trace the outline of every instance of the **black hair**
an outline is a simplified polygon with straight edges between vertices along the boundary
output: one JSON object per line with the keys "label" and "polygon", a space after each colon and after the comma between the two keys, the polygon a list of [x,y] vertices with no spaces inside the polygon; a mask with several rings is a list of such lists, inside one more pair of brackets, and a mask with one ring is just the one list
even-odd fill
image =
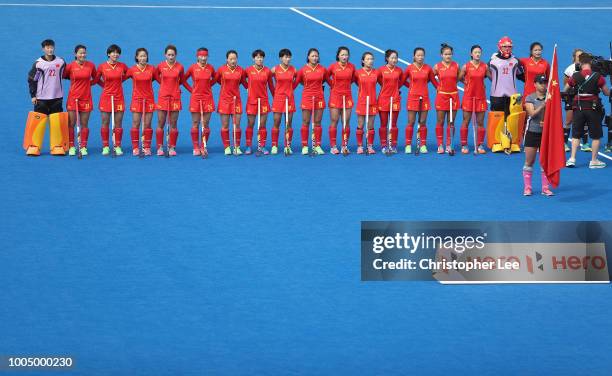
{"label": "black hair", "polygon": [[345,50],[350,56],[350,51],[348,47],[343,46],[339,46],[336,53],[336,61],[339,61],[339,54],[343,51]]}
{"label": "black hair", "polygon": [[109,53],[116,52],[119,54],[121,54],[121,49],[118,45],[114,44],[112,44],[107,48],[106,52],[107,56],[111,54]]}
{"label": "black hair", "polygon": [[196,52],[200,52],[203,51],[208,52],[208,49],[204,47],[199,47],[201,48],[198,48]]}
{"label": "black hair", "polygon": [[309,56],[312,52],[316,52],[319,56],[320,54],[318,50],[319,49],[314,48],[310,48],[307,53],[307,57],[306,61],[308,64],[309,60],[308,58]]}
{"label": "black hair", "polygon": [[166,46],[164,50],[164,54],[168,54],[166,53],[170,50],[173,50],[175,53],[175,55],[178,55],[178,52],[176,46],[172,44],[170,44]]}
{"label": "black hair", "polygon": [[450,49],[452,55],[453,51],[453,47],[446,43],[442,43],[441,46],[440,53],[443,54],[446,49]]}
{"label": "black hair", "polygon": [[41,42],[41,47],[51,46],[55,46],[55,42],[51,39],[46,39]]}
{"label": "black hair", "polygon": [[536,42],[531,43],[530,46],[530,50],[529,48],[530,54],[530,56],[532,52],[535,47],[538,46],[542,49],[543,49],[543,45],[539,42],[536,41]]}
{"label": "black hair", "polygon": [[85,50],[87,49],[85,45],[79,44],[75,46],[74,51],[75,55],[80,49],[85,49]]}
{"label": "black hair", "polygon": [[391,49],[387,49],[385,52],[385,62],[388,63],[388,61],[391,55],[394,54],[398,55],[398,52],[395,50]]}
{"label": "black hair", "polygon": [[470,50],[470,55],[474,50],[474,49],[478,48],[479,50],[480,48],[482,52],[482,47],[480,45],[476,44],[472,46]]}
{"label": "black hair", "polygon": [[143,47],[139,47],[141,48],[136,49],[135,54],[135,60],[138,64],[138,60],[137,58],[139,53],[141,52],[145,52],[147,56],[147,63],[148,61],[148,56],[149,54],[147,49]]}
{"label": "black hair", "polygon": [[425,49],[422,47],[417,47],[415,48],[414,48],[413,52],[413,56],[417,54],[416,53],[419,51],[422,51],[425,55]]}
{"label": "black hair", "polygon": [[232,49],[233,50],[228,50],[226,53],[226,59],[228,58],[230,54],[235,54],[237,58],[238,56],[238,55],[237,51],[236,51]]}
{"label": "black hair", "polygon": [[279,58],[283,58],[281,57],[286,56],[292,57],[292,54],[290,50],[285,48],[284,48],[279,51]]}
{"label": "black hair", "polygon": [[374,55],[371,52],[367,51],[363,53],[361,59],[361,65],[362,67],[366,64],[364,64],[365,57],[369,55],[372,56]]}
{"label": "black hair", "polygon": [[260,49],[257,49],[252,52],[252,58],[254,58],[259,55],[265,58],[265,53],[264,51]]}

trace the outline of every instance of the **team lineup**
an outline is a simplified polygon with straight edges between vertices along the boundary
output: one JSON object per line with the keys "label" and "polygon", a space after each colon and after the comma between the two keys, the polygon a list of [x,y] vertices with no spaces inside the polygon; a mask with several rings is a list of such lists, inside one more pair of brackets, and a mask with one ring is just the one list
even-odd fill
{"label": "team lineup", "polygon": [[[102,155],[122,156],[123,118],[126,107],[122,83],[131,78],[133,82],[130,109],[132,116],[130,135],[133,156],[152,156],[153,112],[157,112],[155,147],[157,156],[176,156],[179,112],[182,108],[181,85],[190,92],[191,134],[194,155],[206,157],[212,112],[220,114],[221,137],[226,155],[243,155],[241,119],[243,108],[240,86],[247,88],[245,144],[244,154],[277,154],[281,145],[286,156],[292,154],[293,116],[297,109],[294,91],[301,84],[303,89],[299,105],[302,113],[301,134],[301,154],[319,155],[325,153],[321,145],[323,129],[321,123],[324,109],[329,106],[330,122],[328,129],[330,153],[348,155],[352,112],[354,107],[357,117],[357,154],[375,154],[375,117],[379,118],[380,147],[385,154],[397,154],[398,134],[397,118],[402,107],[401,87],[409,88],[405,108],[408,113],[404,149],[407,154],[427,153],[427,115],[431,108],[428,84],[435,88],[435,97],[437,153],[454,155],[455,120],[460,109],[464,112],[460,128],[460,152],[468,155],[468,127],[472,122],[474,154],[485,154],[485,134],[489,132],[488,146],[494,151],[520,151],[520,145],[538,147],[540,140],[543,99],[551,66],[542,56],[543,46],[537,42],[531,44],[529,57],[518,59],[512,53],[512,41],[506,36],[498,42],[498,50],[488,63],[481,61],[482,48],[476,44],[470,49],[471,60],[462,66],[453,60],[453,47],[443,43],[440,50],[441,61],[432,66],[425,63],[425,49],[418,47],[413,50],[413,62],[404,71],[398,65],[398,51],[385,50],[385,65],[375,69],[373,52],[364,52],[361,57],[359,69],[349,61],[350,53],[348,47],[339,47],[334,62],[327,69],[319,63],[319,50],[312,48],[308,51],[305,65],[299,70],[292,65],[292,52],[286,48],[279,51],[279,64],[270,69],[264,65],[265,51],[257,50],[252,52],[253,65],[243,69],[238,63],[238,53],[232,49],[226,52],[226,64],[216,69],[208,61],[208,50],[200,47],[196,52],[196,62],[186,70],[177,60],[177,48],[169,44],[164,51],[165,60],[156,66],[149,65],[149,52],[144,48],[137,48],[134,57],[136,64],[131,67],[120,61],[121,48],[113,43],[107,50],[108,60],[98,66],[87,60],[87,48],[78,44],[74,49],[74,61],[68,64],[54,54],[55,43],[50,39],[42,42],[44,55],[35,62],[28,77],[34,112],[29,113],[23,145],[29,155],[40,155],[47,116],[50,122],[51,154],[88,155],[89,116],[94,107],[91,86],[100,85],[103,89],[98,104],[101,118]],[[589,117],[571,128],[572,103],[566,115],[565,141],[571,136],[575,140],[583,139],[587,132],[593,141],[593,161],[596,167],[605,167],[596,157],[602,135],[601,122]],[[490,100],[491,110],[501,114],[496,125],[491,113],[485,129],[485,114],[488,109],[485,81],[491,79]],[[62,78],[70,81],[65,113],[62,108],[63,100]],[[267,150],[267,117],[272,111],[271,152]],[[564,72],[565,82],[575,85],[573,64]],[[609,95],[605,80],[600,76],[596,89]],[[517,79],[525,82],[523,94],[517,94]],[[221,86],[216,103],[211,89],[216,84]],[[458,82],[465,84],[463,99],[459,98]],[[354,83],[358,88],[357,101],[353,99],[351,90]],[[156,102],[153,86],[155,80],[159,85]],[[326,103],[324,84],[331,88]],[[574,54],[575,63],[580,55],[577,49]],[[544,85],[544,90],[536,90],[539,83]],[[584,98],[588,101],[595,102],[595,97]],[[341,139],[338,147],[338,127]],[[524,116],[513,116],[526,111]]]}

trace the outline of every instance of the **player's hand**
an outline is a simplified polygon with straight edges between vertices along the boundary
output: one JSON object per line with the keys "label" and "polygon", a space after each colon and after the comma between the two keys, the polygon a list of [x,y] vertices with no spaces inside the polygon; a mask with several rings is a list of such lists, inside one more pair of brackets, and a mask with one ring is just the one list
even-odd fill
{"label": "player's hand", "polygon": [[33,105],[36,105],[37,103],[37,99],[38,98],[35,97],[31,98],[31,101]]}

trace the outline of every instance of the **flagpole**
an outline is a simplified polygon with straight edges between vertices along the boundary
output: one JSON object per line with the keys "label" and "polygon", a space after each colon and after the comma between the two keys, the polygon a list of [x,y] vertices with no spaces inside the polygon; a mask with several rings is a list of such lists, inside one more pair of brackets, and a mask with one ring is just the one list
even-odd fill
{"label": "flagpole", "polygon": [[557,44],[555,44],[553,50],[553,56],[551,60],[550,69],[548,80],[547,89],[547,98],[548,98],[550,87],[552,81],[552,77],[553,71],[552,66],[554,65],[555,61],[556,52]]}

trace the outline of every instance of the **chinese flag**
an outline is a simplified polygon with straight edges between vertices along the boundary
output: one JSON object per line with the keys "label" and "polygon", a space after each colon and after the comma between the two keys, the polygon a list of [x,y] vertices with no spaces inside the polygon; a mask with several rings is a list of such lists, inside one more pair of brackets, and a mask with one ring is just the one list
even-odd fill
{"label": "chinese flag", "polygon": [[545,112],[542,137],[540,149],[540,163],[550,183],[556,188],[560,182],[560,171],[565,165],[564,139],[560,89],[558,77],[558,66],[557,53],[555,44],[551,66],[552,67],[549,78],[547,94],[545,105]]}

